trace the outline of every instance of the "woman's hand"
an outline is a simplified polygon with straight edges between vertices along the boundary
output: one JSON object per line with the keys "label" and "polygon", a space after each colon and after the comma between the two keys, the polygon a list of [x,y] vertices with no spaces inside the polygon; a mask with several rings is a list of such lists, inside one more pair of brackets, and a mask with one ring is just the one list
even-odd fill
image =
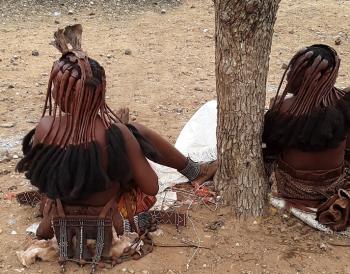
{"label": "woman's hand", "polygon": [[129,108],[120,108],[119,110],[115,112],[117,116],[123,124],[128,124],[129,122]]}

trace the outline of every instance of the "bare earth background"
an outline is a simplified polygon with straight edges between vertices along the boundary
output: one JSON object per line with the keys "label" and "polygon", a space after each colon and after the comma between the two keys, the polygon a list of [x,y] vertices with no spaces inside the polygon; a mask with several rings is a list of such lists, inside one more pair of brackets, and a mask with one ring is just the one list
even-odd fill
{"label": "bare earth background", "polygon": [[[27,269],[22,268],[14,252],[23,248],[29,239],[25,232],[26,227],[37,220],[35,209],[20,206],[8,195],[30,188],[23,176],[14,172],[14,167],[21,154],[19,147],[22,136],[32,128],[40,115],[52,62],[60,55],[49,43],[54,31],[59,27],[78,22],[84,26],[83,48],[106,68],[108,86],[108,102],[115,109],[122,106],[130,106],[132,118],[153,128],[173,142],[188,119],[205,102],[215,98],[214,29],[214,11],[213,2],[209,0],[187,0],[183,1],[153,0],[75,1],[70,1],[0,0],[0,243],[0,273],[59,273],[58,264],[40,262]],[[108,273],[254,273],[350,273],[350,248],[333,245],[338,243],[349,244],[349,239],[321,234],[300,223],[287,215],[282,216],[271,209],[271,215],[266,218],[239,223],[230,217],[228,209],[223,207],[214,213],[202,206],[195,206],[190,212],[195,227],[202,244],[212,249],[200,249],[192,259],[187,270],[186,264],[195,251],[191,248],[156,248],[153,253],[141,260],[124,263],[111,270],[102,270]],[[315,43],[326,43],[335,47],[342,58],[338,86],[345,87],[349,85],[349,64],[350,58],[349,27],[350,1],[326,0],[282,0],[275,29],[270,65],[268,91],[270,97],[278,85],[282,72],[281,68],[298,48]],[[164,236],[158,237],[156,242],[178,244],[183,239],[197,240],[192,225],[177,232],[174,228],[163,226]],[[225,226],[215,231],[206,228],[206,224],[223,219]],[[71,263],[67,273],[88,273],[88,268],[81,269]],[[38,56],[31,55],[33,50],[39,52]],[[334,46],[336,38],[341,45]],[[131,50],[131,55],[125,54],[125,50]]]}

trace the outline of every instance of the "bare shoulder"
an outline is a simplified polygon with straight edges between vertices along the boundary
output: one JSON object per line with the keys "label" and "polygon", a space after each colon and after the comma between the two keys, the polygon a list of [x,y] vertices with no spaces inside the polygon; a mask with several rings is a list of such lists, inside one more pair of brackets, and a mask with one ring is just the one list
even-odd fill
{"label": "bare shoulder", "polygon": [[288,111],[295,99],[294,97],[290,97],[290,98],[285,99],[282,104],[280,109],[280,113],[281,112],[283,113]]}
{"label": "bare shoulder", "polygon": [[46,116],[42,117],[39,121],[38,126],[37,124],[37,128],[41,128],[50,126],[52,124],[53,120],[54,120],[52,116]]}
{"label": "bare shoulder", "polygon": [[50,129],[53,122],[53,117],[51,116],[45,116],[41,118],[36,128],[35,134],[34,137],[35,142],[37,142],[43,138]]}

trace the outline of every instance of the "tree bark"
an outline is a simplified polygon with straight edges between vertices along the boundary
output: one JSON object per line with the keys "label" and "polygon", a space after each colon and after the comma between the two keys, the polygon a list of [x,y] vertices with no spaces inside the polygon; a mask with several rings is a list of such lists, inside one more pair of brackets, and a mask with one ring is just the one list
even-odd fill
{"label": "tree bark", "polygon": [[217,143],[219,166],[215,180],[217,187],[226,203],[232,205],[234,213],[238,218],[242,217],[257,216],[263,213],[267,195],[268,185],[263,164],[261,145],[261,138],[266,92],[266,85],[273,31],[277,11],[280,0],[215,0],[216,16],[216,85],[218,101],[218,112]]}

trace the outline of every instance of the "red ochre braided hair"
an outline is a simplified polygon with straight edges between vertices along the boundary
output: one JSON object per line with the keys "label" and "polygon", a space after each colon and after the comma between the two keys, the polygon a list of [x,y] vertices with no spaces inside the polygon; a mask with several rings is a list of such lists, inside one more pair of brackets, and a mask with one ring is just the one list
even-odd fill
{"label": "red ochre braided hair", "polygon": [[[81,25],[75,25],[58,30],[55,34],[54,44],[62,53],[62,57],[54,63],[51,72],[42,117],[49,115],[53,118],[50,128],[44,137],[33,146],[33,137],[36,129],[30,131],[23,140],[23,149],[24,157],[18,164],[16,168],[18,172],[25,172],[26,177],[42,192],[52,199],[59,198],[63,200],[73,200],[78,199],[83,195],[105,190],[114,183],[120,184],[122,190],[127,191],[132,188],[131,180],[132,176],[122,134],[120,130],[115,124],[120,122],[119,118],[108,106],[105,101],[106,83],[105,71],[96,61],[88,57],[81,49],[81,39],[82,29]],[[105,171],[101,164],[100,148],[96,141],[95,131],[97,118],[101,120],[106,130],[108,149],[108,167]],[[154,160],[158,157],[151,144],[147,142],[133,126],[127,125],[138,140],[145,155]],[[63,125],[60,121],[65,114],[65,126],[63,134],[58,134],[59,130]],[[58,127],[54,127],[54,123],[58,123]]]}
{"label": "red ochre braided hair", "polygon": [[[350,95],[334,86],[337,78],[340,64],[340,60],[335,50],[327,45],[320,44],[316,44],[298,51],[291,60],[283,76],[280,84],[272,107],[265,115],[265,122],[263,136],[263,141],[269,146],[277,148],[297,148],[306,151],[319,151],[337,147],[341,141],[345,139],[350,126]],[[280,110],[287,93],[293,94],[294,99],[288,110],[281,112]],[[278,96],[286,75],[287,75],[287,82],[283,91],[280,97]]]}

